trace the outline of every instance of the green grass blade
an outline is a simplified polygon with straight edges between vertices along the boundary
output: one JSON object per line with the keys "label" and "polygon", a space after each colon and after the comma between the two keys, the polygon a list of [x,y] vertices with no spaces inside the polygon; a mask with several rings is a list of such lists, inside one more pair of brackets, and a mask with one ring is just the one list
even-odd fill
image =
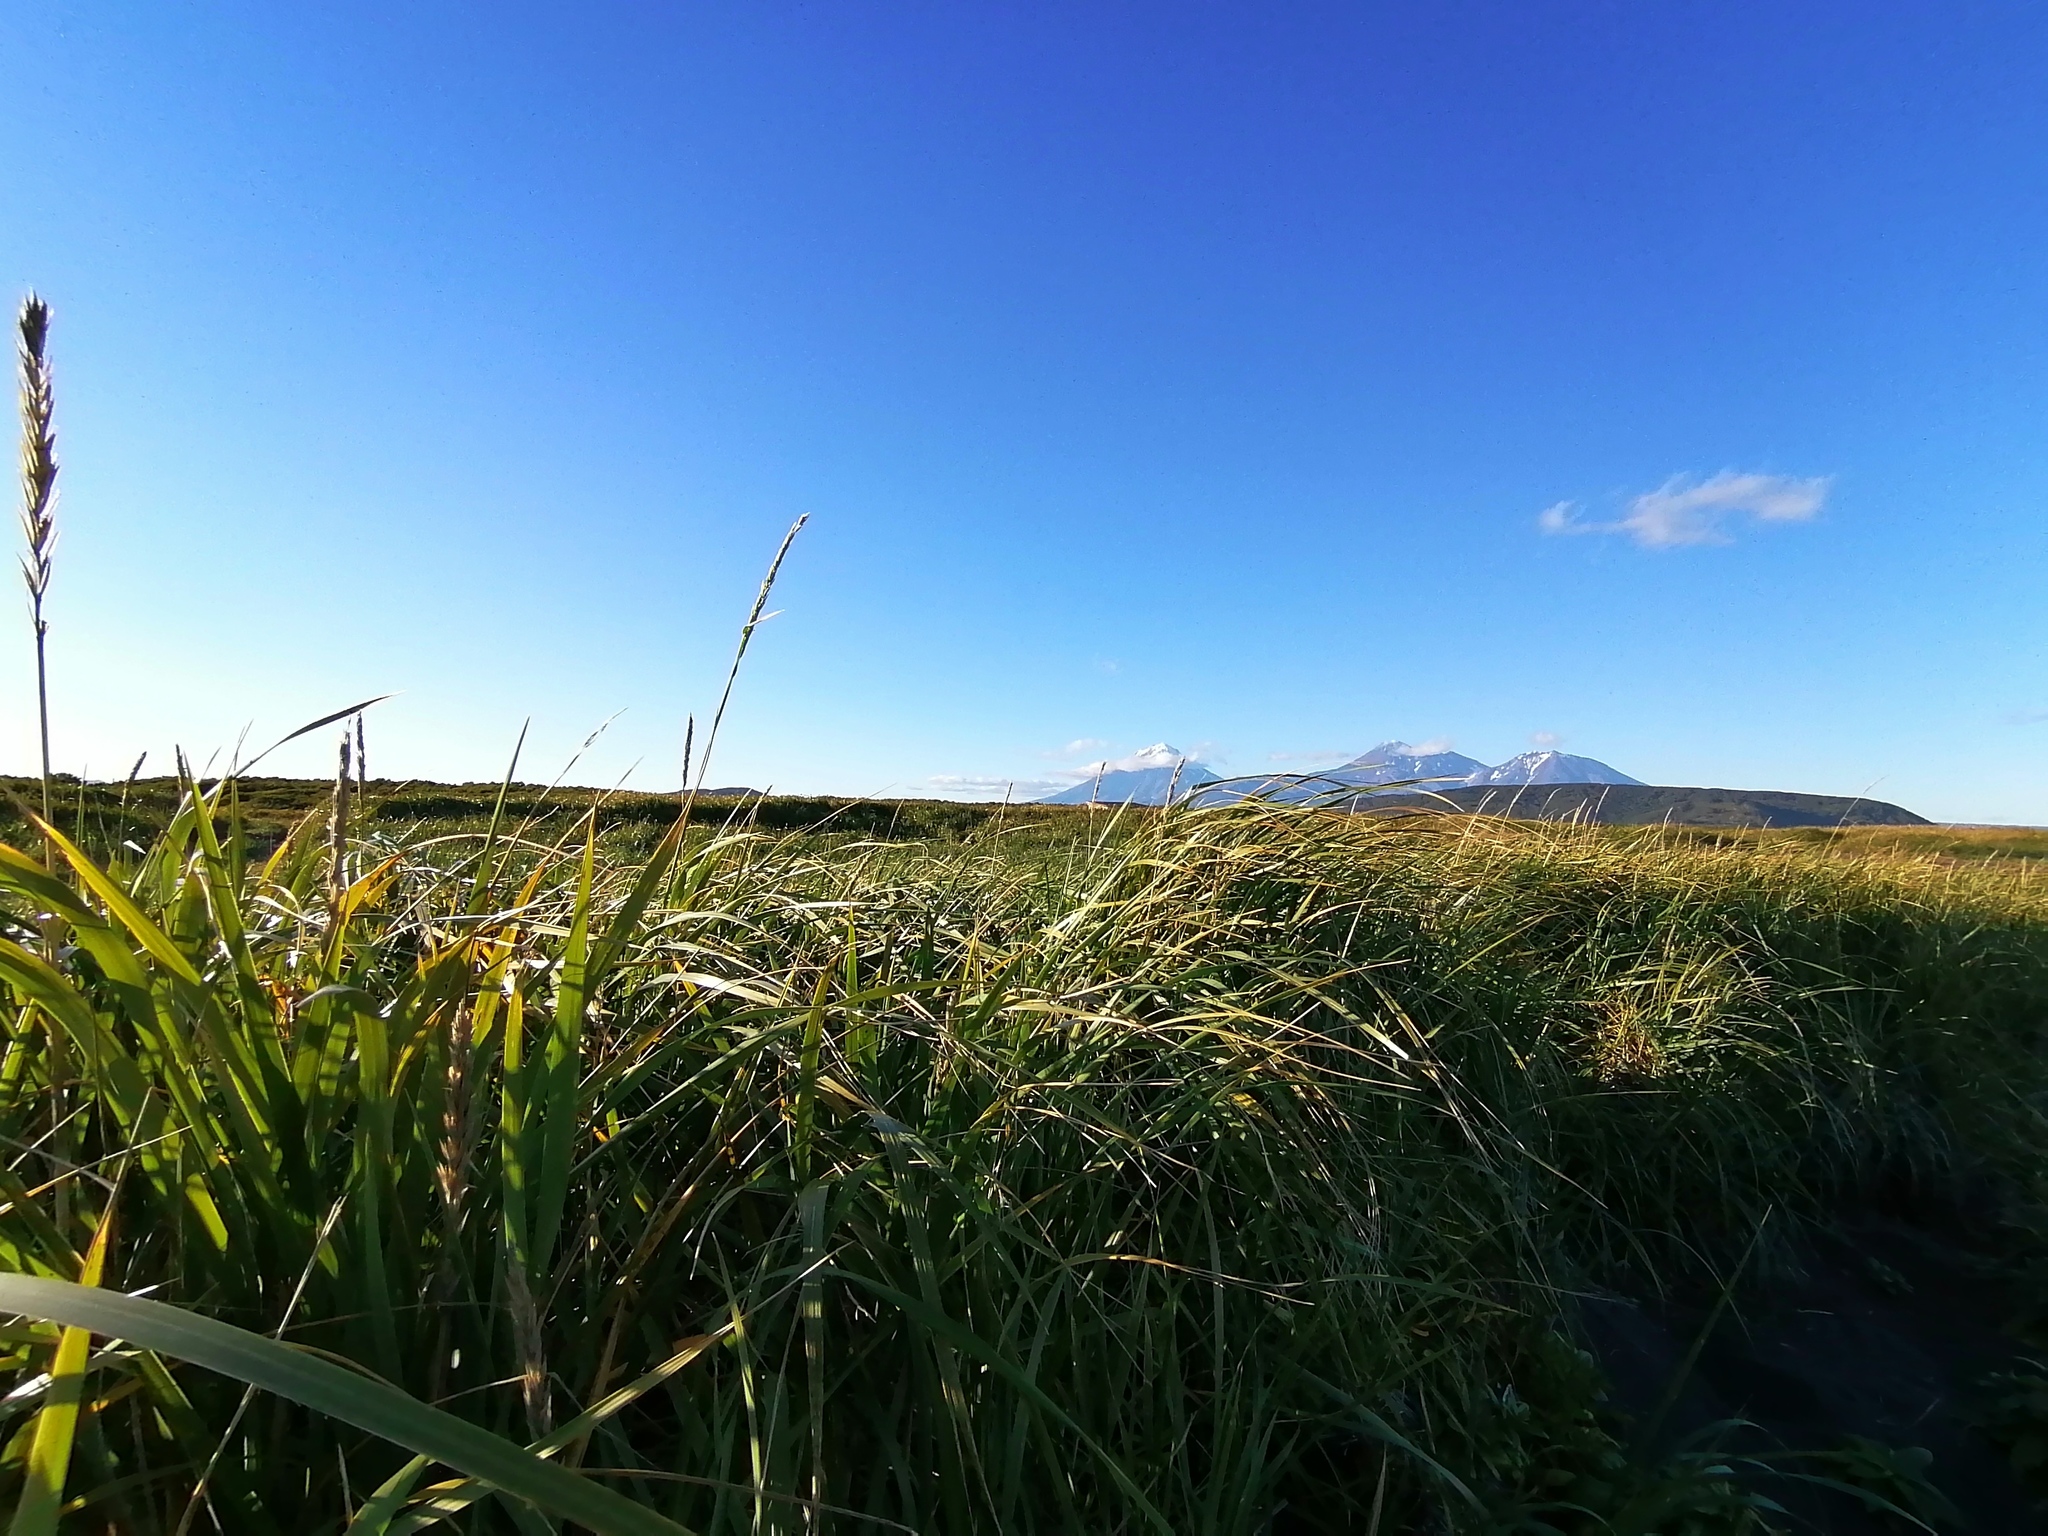
{"label": "green grass blade", "polygon": [[574,899],[570,928],[563,952],[553,1025],[544,1046],[539,1116],[538,1188],[532,1238],[532,1268],[536,1282],[547,1271],[559,1232],[578,1143],[577,1093],[582,1073],[582,1032],[590,997],[590,933],[596,835],[594,812],[589,823]]}
{"label": "green grass blade", "polygon": [[371,1499],[363,1504],[347,1527],[344,1536],[386,1536],[394,1518],[410,1498],[420,1477],[431,1463],[426,1456],[415,1456],[377,1488]]}
{"label": "green grass blade", "polygon": [[465,910],[473,915],[487,910],[496,877],[498,839],[503,820],[506,799],[512,783],[530,724],[530,719],[523,723],[503,780],[499,786],[476,862],[475,878]]}
{"label": "green grass blade", "polygon": [[644,915],[663,878],[673,865],[688,825],[687,819],[679,816],[643,866],[625,900],[614,914],[601,939],[593,948],[589,966],[590,984],[594,986],[618,960]]}
{"label": "green grass blade", "polygon": [[[684,1369],[731,1332],[730,1325],[713,1333],[688,1338],[671,1357],[633,1381],[607,1395],[589,1409],[526,1448],[536,1456],[551,1457],[576,1442]],[[473,1479],[436,1485],[428,1497],[393,1517],[400,1504],[393,1504],[383,1513],[391,1536],[405,1536],[462,1511],[487,1495],[489,1488]],[[379,1498],[402,1482],[408,1493],[418,1474],[409,1468],[396,1475],[379,1491]],[[363,1534],[385,1528],[365,1526]]]}
{"label": "green grass blade", "polygon": [[423,1403],[387,1385],[260,1335],[163,1303],[54,1280],[0,1274],[0,1310],[122,1339],[221,1373],[334,1418],[461,1472],[604,1536],[690,1536],[688,1529],[464,1420]]}
{"label": "green grass blade", "polygon": [[982,1361],[1043,1413],[1072,1433],[1144,1518],[1161,1536],[1173,1536],[1173,1527],[1147,1497],[1126,1468],[1080,1426],[1044,1389],[1001,1351],[934,1305],[872,1278],[847,1270],[828,1267],[823,1273],[858,1285],[899,1309],[936,1338]]}

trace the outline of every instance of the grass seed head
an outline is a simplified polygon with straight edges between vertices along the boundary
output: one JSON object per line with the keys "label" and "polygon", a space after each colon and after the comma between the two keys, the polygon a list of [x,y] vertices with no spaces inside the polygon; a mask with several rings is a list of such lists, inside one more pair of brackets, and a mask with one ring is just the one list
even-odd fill
{"label": "grass seed head", "polygon": [[53,394],[47,347],[50,312],[47,304],[32,292],[21,304],[18,331],[20,385],[22,522],[25,544],[22,566],[39,634],[45,626],[41,610],[53,570],[52,559],[56,537],[55,486],[58,470],[53,422]]}

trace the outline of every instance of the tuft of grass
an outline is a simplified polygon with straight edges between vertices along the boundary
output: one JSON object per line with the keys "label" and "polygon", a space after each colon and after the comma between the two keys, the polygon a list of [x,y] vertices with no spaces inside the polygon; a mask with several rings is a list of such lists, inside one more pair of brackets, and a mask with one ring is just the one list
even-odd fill
{"label": "tuft of grass", "polygon": [[[247,861],[242,790],[185,783],[161,837],[93,859],[51,826],[65,868],[1,851],[0,1271],[70,1281],[117,1215],[100,1282],[350,1367],[691,1531],[1173,1531],[1539,1529],[1670,1505],[1748,1511],[1754,1501],[1633,1468],[1593,1408],[1598,1379],[1568,1342],[1566,1291],[1603,1276],[1641,1287],[1748,1243],[1767,1209],[1787,1235],[1881,1185],[2036,1180],[2048,911],[2023,873],[1468,821],[1390,822],[1259,804],[1127,818],[1114,837],[894,841],[673,822],[650,850],[600,838],[595,821],[390,842],[356,822],[340,891],[318,815]],[[340,1418],[182,1361],[166,1343],[104,1339],[82,1362],[64,1504],[135,1530],[175,1530],[189,1509],[230,1529],[533,1528],[532,1497],[574,1497],[412,1433],[417,1414]],[[57,1331],[23,1323],[0,1333],[20,1387],[0,1405],[0,1500],[25,1490]],[[45,1105],[60,1086],[72,1107],[66,1152],[54,1155]],[[28,945],[41,912],[64,926],[62,959]]]}

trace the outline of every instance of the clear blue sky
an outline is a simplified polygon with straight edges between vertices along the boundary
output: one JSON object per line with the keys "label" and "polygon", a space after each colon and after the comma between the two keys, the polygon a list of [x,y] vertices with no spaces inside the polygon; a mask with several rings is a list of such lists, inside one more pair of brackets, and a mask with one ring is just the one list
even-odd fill
{"label": "clear blue sky", "polygon": [[[99,3],[6,7],[0,275],[54,302],[65,520],[51,625],[58,764],[110,777],[180,741],[201,757],[388,689],[369,726],[373,773],[492,778],[531,715],[530,772],[550,776],[599,722],[624,710],[572,777],[672,786],[685,711],[707,711],[761,568],[790,520],[812,514],[741,683],[713,779],[791,789],[905,794],[1038,779],[1163,738],[1237,772],[1329,761],[1387,738],[1440,738],[1491,762],[1550,738],[1651,781],[1878,794],[1942,819],[2048,821],[2048,7],[2020,4],[1131,4],[262,5]],[[32,761],[26,625],[0,649],[0,762]],[[325,741],[275,760],[295,772],[327,769]]]}

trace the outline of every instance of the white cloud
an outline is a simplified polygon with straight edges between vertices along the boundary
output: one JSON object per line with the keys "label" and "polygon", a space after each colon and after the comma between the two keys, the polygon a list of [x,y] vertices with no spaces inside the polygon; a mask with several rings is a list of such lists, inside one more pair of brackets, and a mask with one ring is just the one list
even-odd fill
{"label": "white cloud", "polygon": [[1552,751],[1560,747],[1565,739],[1560,733],[1544,730],[1532,732],[1529,739],[1534,747],[1541,751]]}
{"label": "white cloud", "polygon": [[1073,756],[1082,755],[1092,752],[1099,752],[1111,743],[1103,739],[1083,737],[1067,742],[1055,756]]}
{"label": "white cloud", "polygon": [[1634,496],[1622,517],[1608,522],[1582,520],[1576,503],[1566,501],[1553,504],[1538,515],[1537,526],[1547,534],[1621,534],[1645,548],[1669,548],[1732,542],[1726,524],[1745,517],[1768,523],[1810,520],[1822,509],[1831,486],[1831,477],[1802,478],[1725,470],[1702,481],[1683,475],[1673,476],[1655,490]]}

